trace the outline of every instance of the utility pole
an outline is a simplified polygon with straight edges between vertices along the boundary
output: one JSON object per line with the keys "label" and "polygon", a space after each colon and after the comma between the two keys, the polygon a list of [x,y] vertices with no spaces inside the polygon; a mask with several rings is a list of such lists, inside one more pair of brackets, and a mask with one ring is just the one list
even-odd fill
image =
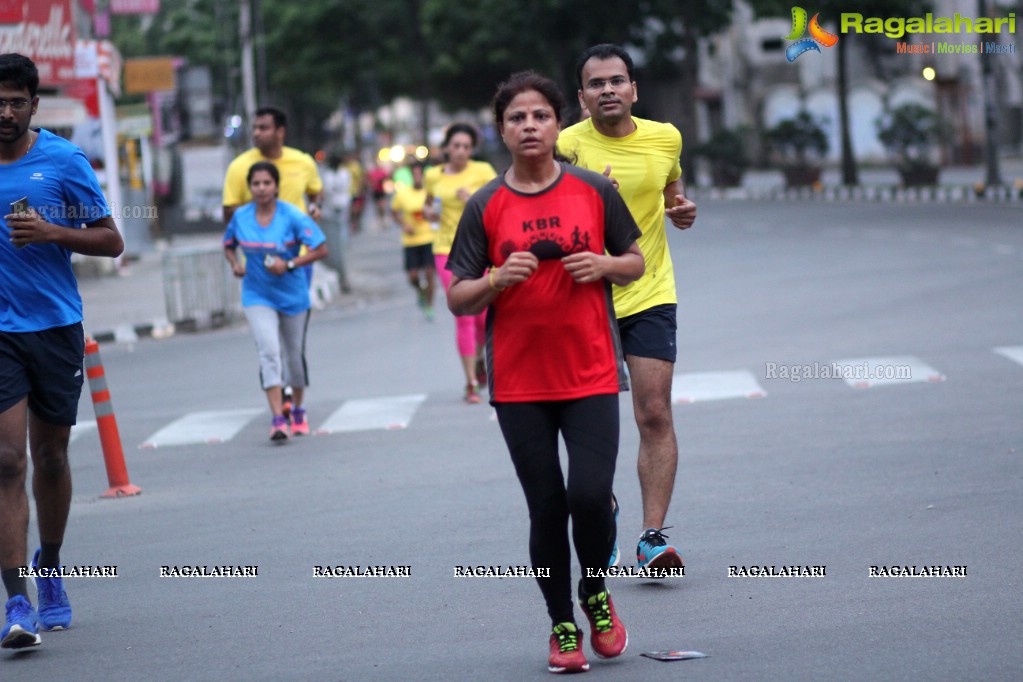
{"label": "utility pole", "polygon": [[[981,55],[983,96],[984,102],[986,175],[986,186],[990,187],[1002,185],[997,147],[997,122],[994,99],[995,95],[995,89],[994,76],[991,57],[987,54]],[[979,12],[981,17],[989,17],[988,0],[979,0]]]}
{"label": "utility pole", "polygon": [[255,75],[253,53],[252,24],[252,9],[250,0],[240,0],[239,13],[239,30],[241,61],[241,71],[246,122],[250,125],[254,122],[256,108]]}

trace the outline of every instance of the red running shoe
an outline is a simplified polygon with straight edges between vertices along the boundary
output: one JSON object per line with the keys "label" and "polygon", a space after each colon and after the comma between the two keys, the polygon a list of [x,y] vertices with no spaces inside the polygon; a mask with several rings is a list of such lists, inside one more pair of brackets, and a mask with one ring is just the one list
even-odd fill
{"label": "red running shoe", "polygon": [[309,435],[310,431],[309,424],[306,417],[306,412],[304,408],[299,407],[292,409],[291,422],[291,436],[302,436]]}
{"label": "red running shoe", "polygon": [[564,622],[554,626],[549,642],[550,652],[548,664],[548,670],[552,673],[565,673],[584,672],[589,670],[589,666],[581,647],[581,641],[582,633],[573,622]]}
{"label": "red running shoe", "polygon": [[602,658],[612,658],[621,655],[626,649],[628,642],[628,635],[625,627],[617,616],[608,590],[606,590],[596,595],[581,598],[580,604],[586,614],[591,626],[591,634],[590,643],[595,653]]}

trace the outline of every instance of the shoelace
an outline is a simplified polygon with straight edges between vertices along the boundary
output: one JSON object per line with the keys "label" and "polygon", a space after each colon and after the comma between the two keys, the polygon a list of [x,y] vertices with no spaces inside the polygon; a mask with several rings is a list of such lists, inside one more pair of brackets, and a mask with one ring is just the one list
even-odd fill
{"label": "shoelace", "polygon": [[653,529],[646,531],[641,539],[655,546],[662,546],[667,544],[665,539],[670,538],[662,532],[673,527],[664,527],[660,529]]}
{"label": "shoelace", "polygon": [[58,577],[41,579],[37,583],[37,588],[41,590],[45,595],[47,601],[59,601],[62,590],[62,579]]}
{"label": "shoelace", "polygon": [[609,604],[607,598],[606,590],[598,595],[587,598],[586,603],[586,607],[593,618],[593,624],[595,629],[599,632],[605,632],[611,629],[612,623]]}
{"label": "shoelace", "polygon": [[578,631],[571,631],[566,628],[564,629],[556,629],[555,634],[558,641],[559,651],[563,653],[578,649]]}

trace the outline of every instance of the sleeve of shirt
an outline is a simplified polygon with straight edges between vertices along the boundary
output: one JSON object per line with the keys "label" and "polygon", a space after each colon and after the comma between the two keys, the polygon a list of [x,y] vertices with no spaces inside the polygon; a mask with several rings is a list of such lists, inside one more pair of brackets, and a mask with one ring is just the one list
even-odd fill
{"label": "sleeve of shirt", "polygon": [[247,174],[247,170],[242,168],[240,164],[236,160],[230,164],[226,173],[224,182],[222,204],[224,206],[238,206],[242,204],[247,203],[244,196],[245,180],[244,174]]}
{"label": "sleeve of shirt", "polygon": [[673,165],[670,171],[666,185],[674,182],[680,178],[682,174],[680,162],[682,147],[682,138],[680,133],[677,128],[670,124],[671,142],[673,146],[673,152],[672,157],[674,161]]}
{"label": "sleeve of shirt", "polygon": [[460,219],[453,243],[448,257],[447,268],[461,279],[476,279],[482,276],[487,267],[491,264],[488,253],[489,244],[483,220],[484,203],[478,195],[473,195],[467,204]]}
{"label": "sleeve of shirt", "polygon": [[604,203],[605,247],[609,254],[616,256],[623,254],[642,234],[628,208],[618,192],[610,182],[601,183],[601,195]]}
{"label": "sleeve of shirt", "polygon": [[310,249],[314,249],[326,241],[325,236],[321,229],[308,215],[296,210],[293,215],[292,224],[296,238]]}
{"label": "sleeve of shirt", "polygon": [[238,246],[237,234],[238,222],[238,212],[235,212],[228,224],[223,239],[223,245],[225,248],[229,247],[233,248]]}
{"label": "sleeve of shirt", "polygon": [[[79,206],[88,208],[88,213],[82,216],[82,220],[72,220],[71,223],[91,223],[105,217],[111,216],[111,211],[94,172],[85,155],[81,150],[76,148],[68,159],[68,166],[63,176],[63,189],[67,206]],[[70,222],[66,220],[60,222],[65,223]]]}

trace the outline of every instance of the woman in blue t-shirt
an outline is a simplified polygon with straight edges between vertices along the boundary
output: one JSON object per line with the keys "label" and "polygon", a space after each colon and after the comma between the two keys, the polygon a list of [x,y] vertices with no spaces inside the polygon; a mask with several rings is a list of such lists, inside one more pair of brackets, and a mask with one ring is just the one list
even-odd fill
{"label": "woman in blue t-shirt", "polygon": [[[224,239],[225,255],[235,275],[242,278],[242,306],[255,338],[260,361],[261,382],[273,415],[270,440],[282,441],[293,435],[308,435],[309,428],[303,403],[304,392],[308,379],[304,355],[305,337],[310,310],[309,287],[301,267],[327,256],[325,236],[313,220],[294,207],[277,199],[280,172],[271,162],[261,161],[252,165],[246,179],[254,200],[236,210],[227,228]],[[282,385],[292,386],[294,406],[289,419],[283,415]],[[238,246],[245,254],[244,262],[237,258]],[[299,255],[303,244],[309,249],[305,254]]]}

